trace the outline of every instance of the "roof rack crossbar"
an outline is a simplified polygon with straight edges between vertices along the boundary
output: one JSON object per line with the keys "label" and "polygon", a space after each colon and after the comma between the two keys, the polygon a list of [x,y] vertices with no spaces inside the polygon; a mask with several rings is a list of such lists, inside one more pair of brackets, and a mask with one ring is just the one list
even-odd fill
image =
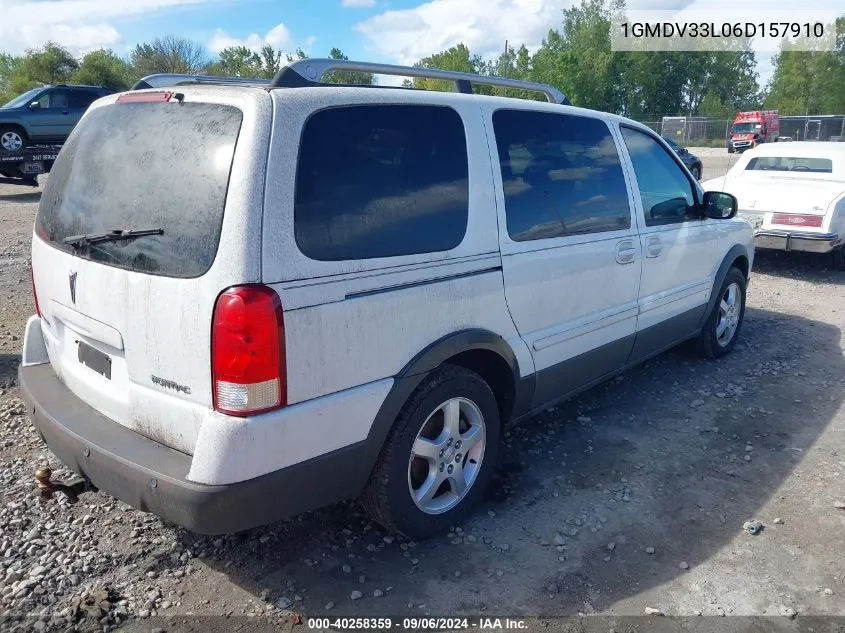
{"label": "roof rack crossbar", "polygon": [[565,95],[557,89],[546,84],[454,71],[402,66],[388,64],[329,59],[303,59],[294,62],[282,68],[276,75],[270,84],[270,88],[298,87],[304,84],[318,84],[326,73],[332,71],[352,71],[386,75],[444,80],[452,82],[456,92],[471,92],[473,84],[494,86],[542,93],[549,102],[567,105],[572,105]]}

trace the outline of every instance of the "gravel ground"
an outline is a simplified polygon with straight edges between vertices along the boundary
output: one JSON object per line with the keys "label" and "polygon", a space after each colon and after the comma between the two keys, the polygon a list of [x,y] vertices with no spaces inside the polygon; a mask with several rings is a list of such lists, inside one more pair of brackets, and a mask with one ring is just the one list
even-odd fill
{"label": "gravel ground", "polygon": [[[60,498],[42,504],[34,494],[33,471],[48,461],[59,479],[67,475],[32,430],[15,383],[24,322],[33,311],[28,268],[29,241],[40,190],[0,184],[0,526],[0,602],[5,613],[0,628],[10,630],[21,616],[20,630],[172,630],[198,622],[186,616],[217,616],[200,621],[202,630],[229,630],[237,626],[291,626],[299,614],[322,615],[643,615],[648,608],[669,615],[783,615],[777,622],[817,615],[845,615],[845,565],[841,554],[845,523],[843,475],[845,471],[845,365],[840,330],[845,322],[845,273],[829,272],[816,257],[760,253],[752,279],[746,322],[734,354],[719,362],[706,362],[679,348],[510,432],[503,467],[485,504],[471,519],[441,537],[420,544],[389,535],[363,517],[356,504],[342,504],[262,529],[225,537],[201,537],[163,523],[101,493],[83,495],[75,506]],[[702,154],[707,179],[725,170],[729,156]],[[760,520],[763,529],[754,536],[742,530],[745,521]]]}

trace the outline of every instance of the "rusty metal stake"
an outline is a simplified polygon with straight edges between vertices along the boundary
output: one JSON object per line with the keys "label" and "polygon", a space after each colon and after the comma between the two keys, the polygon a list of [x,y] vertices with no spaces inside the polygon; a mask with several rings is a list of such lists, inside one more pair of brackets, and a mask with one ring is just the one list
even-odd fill
{"label": "rusty metal stake", "polygon": [[39,490],[39,495],[42,502],[52,498],[55,492],[60,492],[64,494],[70,503],[76,503],[78,500],[78,495],[87,490],[88,486],[86,480],[80,479],[69,484],[51,481],[52,471],[49,467],[41,467],[36,470],[35,475],[36,484]]}

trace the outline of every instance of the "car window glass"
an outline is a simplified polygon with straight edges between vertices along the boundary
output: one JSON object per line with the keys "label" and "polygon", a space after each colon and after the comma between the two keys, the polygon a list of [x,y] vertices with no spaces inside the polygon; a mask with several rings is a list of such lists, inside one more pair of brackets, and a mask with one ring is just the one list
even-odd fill
{"label": "car window glass", "polygon": [[90,104],[98,98],[98,94],[90,90],[73,90],[70,95],[70,107],[74,109],[87,109]]}
{"label": "car window glass", "polygon": [[623,126],[622,131],[624,140],[630,156],[638,183],[647,226],[697,219],[701,217],[696,207],[692,186],[682,169],[670,154],[668,150],[649,134]]}
{"label": "car window glass", "polygon": [[66,108],[69,106],[68,93],[65,91],[49,91],[41,95],[37,101],[40,105],[41,109],[49,109]]}
{"label": "car window glass", "polygon": [[754,171],[788,171],[822,173],[832,173],[833,169],[832,159],[805,157],[757,157],[750,160],[745,170]]}
{"label": "car window glass", "polygon": [[520,110],[499,110],[492,115],[503,185],[508,234],[514,241],[525,241],[579,234],[629,229],[631,224],[629,197],[616,146],[606,124],[595,118]]}
{"label": "car window glass", "polygon": [[326,261],[355,260],[446,251],[457,247],[465,236],[468,220],[469,193],[467,144],[462,120],[456,111],[445,107],[406,105],[334,107],[317,112],[305,124],[302,135],[295,191],[294,232],[298,248],[309,258]]}

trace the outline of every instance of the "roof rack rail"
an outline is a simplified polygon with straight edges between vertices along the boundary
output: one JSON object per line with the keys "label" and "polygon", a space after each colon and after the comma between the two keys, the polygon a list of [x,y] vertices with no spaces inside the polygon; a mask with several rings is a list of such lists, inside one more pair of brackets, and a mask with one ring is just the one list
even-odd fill
{"label": "roof rack rail", "polygon": [[519,80],[454,71],[345,60],[325,59],[302,59],[285,66],[278,72],[270,84],[270,88],[301,87],[319,84],[322,78],[327,72],[340,70],[406,77],[424,78],[451,81],[454,85],[456,92],[472,94],[472,84],[485,85],[543,93],[549,102],[567,105],[572,104],[563,93],[550,85]]}
{"label": "roof rack rail", "polygon": [[334,59],[302,59],[283,66],[271,82],[265,79],[203,75],[175,74],[157,74],[146,76],[134,84],[130,90],[172,87],[182,85],[200,84],[217,85],[238,85],[268,88],[292,88],[325,85],[320,82],[327,72],[340,70],[406,77],[424,78],[449,81],[453,83],[456,92],[473,94],[472,84],[486,85],[542,93],[549,102],[565,105],[572,105],[568,98],[559,90],[547,84],[490,76],[485,76],[463,72]]}
{"label": "roof rack rail", "polygon": [[135,83],[129,90],[172,87],[182,85],[202,84],[217,85],[239,85],[265,87],[270,86],[270,81],[265,79],[206,75],[197,75],[165,73],[146,76]]}

